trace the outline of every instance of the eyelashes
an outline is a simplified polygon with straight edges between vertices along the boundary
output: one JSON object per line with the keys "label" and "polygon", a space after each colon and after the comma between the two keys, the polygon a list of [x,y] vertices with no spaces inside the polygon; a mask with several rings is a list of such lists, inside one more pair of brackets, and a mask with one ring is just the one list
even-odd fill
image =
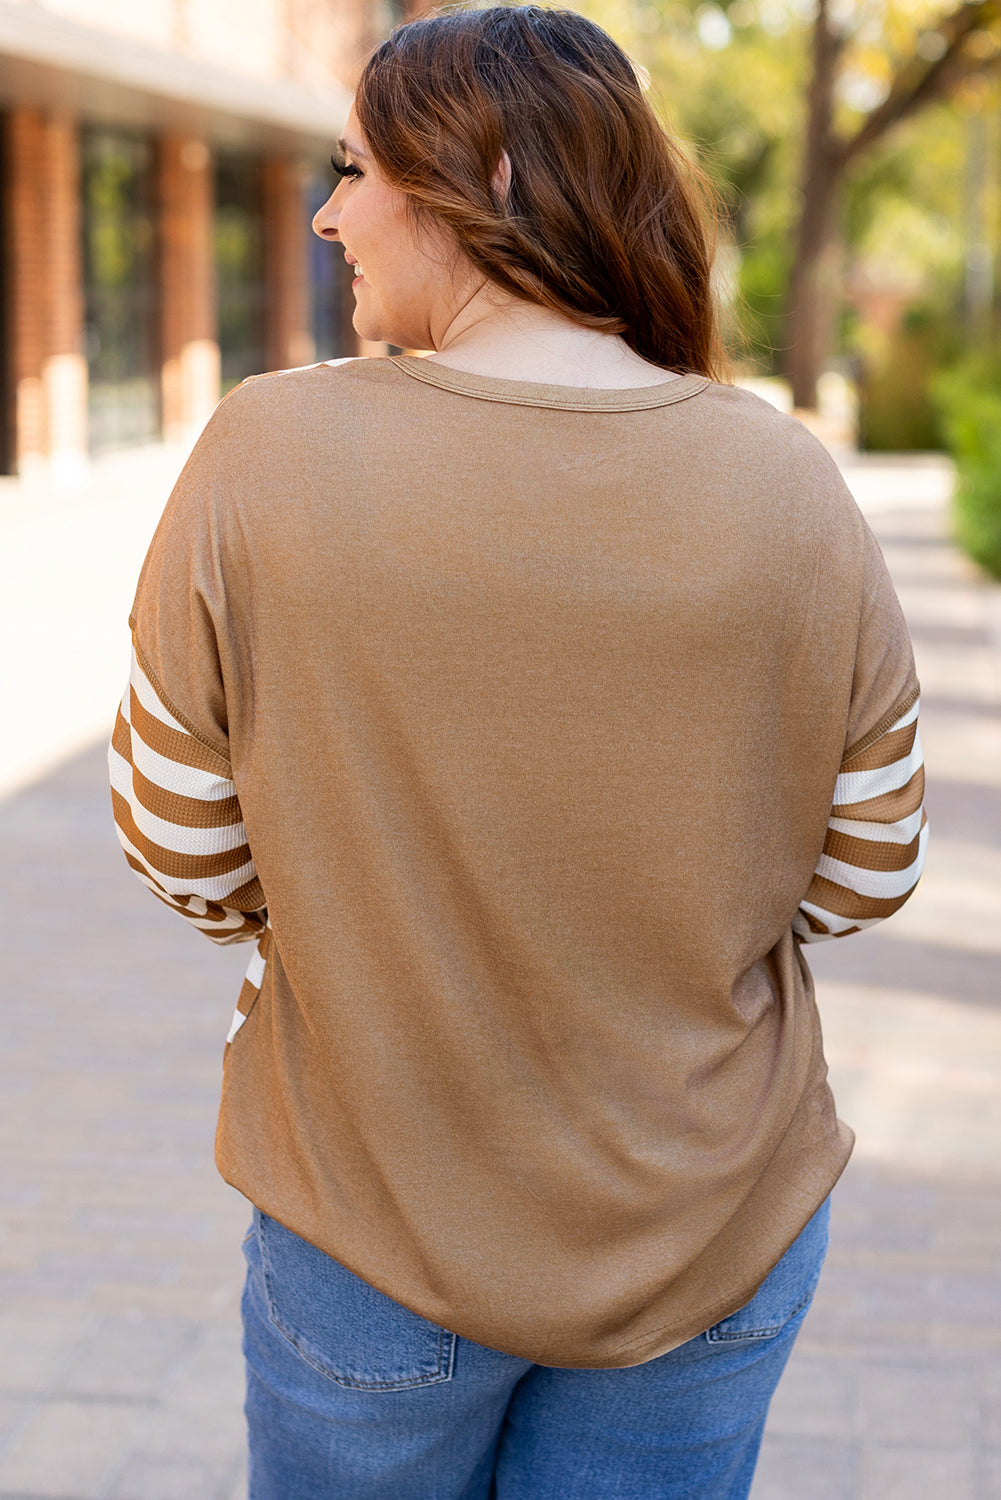
{"label": "eyelashes", "polygon": [[342,155],[332,155],[330,159],[331,166],[340,179],[354,179],[359,178],[363,175],[361,170],[356,164],[347,162]]}

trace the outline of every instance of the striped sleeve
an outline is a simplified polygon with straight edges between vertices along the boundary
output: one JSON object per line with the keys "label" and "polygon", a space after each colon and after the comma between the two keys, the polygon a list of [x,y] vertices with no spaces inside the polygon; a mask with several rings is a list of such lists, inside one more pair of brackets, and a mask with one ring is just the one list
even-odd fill
{"label": "striped sleeve", "polygon": [[921,744],[917,724],[919,704],[918,699],[875,740],[852,749],[842,763],[821,856],[808,891],[792,923],[794,931],[805,943],[840,937],[868,928],[896,911],[915,889],[923,867],[927,837],[927,821],[923,810],[924,774]]}
{"label": "striped sleeve", "polygon": [[249,940],[261,935],[267,924],[266,901],[256,873],[228,760],[187,728],[163,702],[134,650],[130,678],[121,704],[109,750],[109,767],[116,829],[127,860],[139,879],[157,896],[220,945]]}

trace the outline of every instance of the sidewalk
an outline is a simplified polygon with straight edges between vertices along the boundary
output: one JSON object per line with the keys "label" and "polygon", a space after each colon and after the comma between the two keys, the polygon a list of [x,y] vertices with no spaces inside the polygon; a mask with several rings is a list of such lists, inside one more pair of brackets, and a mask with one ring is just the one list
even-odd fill
{"label": "sidewalk", "polygon": [[857,1148],[835,1195],[831,1250],[818,1295],[774,1403],[752,1500],[997,1500],[1001,1495],[1001,613],[1001,592],[988,588],[945,542],[941,471],[931,462],[899,466],[891,460],[864,459],[846,467],[846,475],[879,538],[911,627],[923,690],[921,728],[929,768],[927,804],[932,833],[926,872],[916,894],[894,918],[867,935],[810,948],[838,1112],[857,1130]]}
{"label": "sidewalk", "polygon": [[[0,1500],[245,1500],[239,1347],[240,1243],[249,1210],[214,1174],[212,1148],[221,1049],[246,953],[213,948],[150,898],[127,872],[111,828],[100,745],[0,801],[0,888],[5,906],[8,986],[0,1090],[8,1101],[0,1145]],[[927,873],[916,896],[892,922],[866,936],[811,948],[839,1111],[858,1131],[856,1154],[836,1192],[831,1254],[819,1293],[775,1402],[752,1500],[997,1500],[1001,1492],[1001,663],[996,596],[943,541],[947,471],[939,461],[855,460],[847,473],[882,542],[912,626],[921,670],[933,840]],[[153,521],[161,497],[147,481],[131,515],[130,547]],[[131,479],[123,473],[121,493],[102,502],[108,527],[127,517]],[[100,589],[127,597],[133,583],[105,561]],[[74,546],[87,559],[85,510],[77,510]],[[69,569],[74,549],[63,539],[60,565]]]}

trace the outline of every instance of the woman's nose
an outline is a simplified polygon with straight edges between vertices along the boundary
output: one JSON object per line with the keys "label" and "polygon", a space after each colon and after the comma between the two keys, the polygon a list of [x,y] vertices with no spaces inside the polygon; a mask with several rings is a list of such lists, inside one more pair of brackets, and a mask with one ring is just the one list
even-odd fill
{"label": "woman's nose", "polygon": [[321,208],[317,211],[312,220],[312,229],[318,236],[327,240],[334,240],[338,238],[337,224],[339,215],[334,207],[335,190]]}

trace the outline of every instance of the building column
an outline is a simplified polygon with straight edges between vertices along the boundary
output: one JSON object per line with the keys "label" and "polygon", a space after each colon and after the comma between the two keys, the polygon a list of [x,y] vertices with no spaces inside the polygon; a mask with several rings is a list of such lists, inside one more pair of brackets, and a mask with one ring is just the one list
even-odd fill
{"label": "building column", "polygon": [[213,189],[210,152],[202,140],[167,135],[158,144],[158,201],[159,205],[161,386],[164,437],[169,441],[188,442],[199,432],[218,402],[220,386],[220,352],[216,335],[213,236]]}
{"label": "building column", "polygon": [[263,162],[263,194],[265,233],[265,266],[267,321],[267,366],[272,370],[292,368],[310,363],[316,356],[311,327],[307,236],[310,231],[300,163],[286,157],[270,157]]}
{"label": "building column", "polygon": [[67,480],[78,478],[87,466],[87,368],[83,348],[83,298],[78,137],[75,120],[30,109],[15,109],[9,114],[6,163],[9,235],[10,363],[13,386],[13,453],[18,474],[45,475]]}
{"label": "building column", "polygon": [[5,171],[7,187],[6,219],[10,229],[8,250],[10,337],[9,367],[13,390],[12,413],[12,455],[15,472],[25,475],[45,469],[47,445],[43,376],[46,347],[44,240],[45,198],[44,188],[45,142],[44,116],[37,110],[12,109],[8,118]]}
{"label": "building column", "polygon": [[86,467],[88,442],[88,371],[84,345],[84,300],[79,136],[75,119],[58,115],[46,121],[47,180],[49,187],[49,210],[47,227],[48,309],[48,346],[44,375],[49,464],[56,477],[77,478]]}

